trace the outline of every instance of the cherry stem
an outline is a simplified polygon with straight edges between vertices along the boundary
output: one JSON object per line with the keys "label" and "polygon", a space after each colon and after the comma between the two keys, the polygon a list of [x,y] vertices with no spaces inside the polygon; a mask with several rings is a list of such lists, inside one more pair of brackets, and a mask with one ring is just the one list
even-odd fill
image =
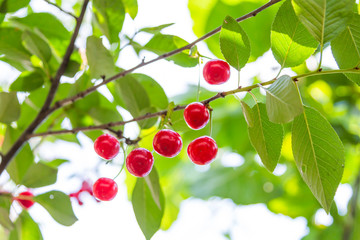
{"label": "cherry stem", "polygon": [[126,150],[123,145],[122,142],[120,145],[123,152],[123,163],[121,168],[118,173],[113,179],[114,180],[119,176],[124,168],[126,161]]}
{"label": "cherry stem", "polygon": [[209,128],[210,126],[209,135],[211,138],[212,134],[212,129],[213,123],[212,125],[213,118],[213,114],[212,116],[213,110],[209,105],[208,107],[210,114],[210,121]]}
{"label": "cherry stem", "polygon": [[199,69],[198,81],[197,90],[197,96],[196,101],[199,102],[200,91],[201,77],[201,63],[202,61],[200,57],[198,58],[199,60],[199,65],[198,63]]}

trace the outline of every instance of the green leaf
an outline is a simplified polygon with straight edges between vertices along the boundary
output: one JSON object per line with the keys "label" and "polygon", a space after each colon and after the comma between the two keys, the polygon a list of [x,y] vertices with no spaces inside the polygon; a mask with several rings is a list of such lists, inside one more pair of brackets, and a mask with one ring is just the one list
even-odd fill
{"label": "green leaf", "polygon": [[11,231],[9,239],[12,240],[43,240],[43,238],[40,230],[38,225],[31,217],[27,211],[22,211],[15,223],[15,229],[12,230],[14,231]]}
{"label": "green leaf", "polygon": [[135,18],[138,12],[138,5],[137,0],[122,0],[123,3],[125,7],[125,11],[129,14],[132,19],[136,19]]}
{"label": "green leaf", "polygon": [[170,23],[168,24],[163,24],[158,26],[152,27],[146,27],[139,30],[139,32],[145,32],[153,34],[156,34],[162,32],[160,31],[168,27],[173,25],[175,23]]}
{"label": "green leaf", "polygon": [[104,47],[102,43],[102,39],[98,38],[94,36],[90,36],[87,38],[86,49],[86,54],[88,62],[91,75],[91,78],[101,78],[101,76],[112,76],[115,72],[115,65],[114,60],[109,51]]}
{"label": "green leaf", "polygon": [[7,124],[9,124],[12,122],[17,120],[20,116],[20,106],[16,93],[14,92],[6,93],[8,92],[0,92],[0,122]]}
{"label": "green leaf", "polygon": [[10,212],[11,202],[12,198],[11,194],[2,193],[1,195],[0,193],[0,225],[9,230],[12,230],[14,227],[14,225],[9,216]]}
{"label": "green leaf", "polygon": [[250,55],[250,43],[248,37],[245,32],[237,21],[231,17],[227,16],[224,21],[221,29],[220,36],[220,45],[221,51],[228,63],[232,66],[239,71],[243,67],[244,67],[248,60]]}
{"label": "green leaf", "polygon": [[29,144],[25,144],[17,154],[15,158],[9,164],[6,169],[11,178],[16,184],[20,184],[25,175],[26,175],[27,171],[33,163],[34,161],[34,156],[30,147]]}
{"label": "green leaf", "polygon": [[[331,47],[333,55],[338,65],[341,69],[351,68],[360,65],[360,16],[354,13],[352,20],[345,30],[331,42]],[[360,74],[345,74],[349,79],[360,85]]]}
{"label": "green leaf", "polygon": [[280,8],[274,20],[271,31],[271,49],[273,53],[276,60],[278,61],[282,68],[287,67],[293,67],[298,65],[303,62],[313,54],[318,45],[316,41],[300,21],[296,15],[292,6],[291,0],[286,0]]}
{"label": "green leaf", "polygon": [[65,28],[61,21],[52,14],[48,13],[40,12],[42,13],[33,13],[29,14],[25,17],[21,18],[14,17],[9,20],[17,24],[23,25],[30,28],[31,29],[35,30],[36,29],[40,30],[40,32],[44,34],[46,38],[62,40],[69,40],[70,36],[70,32]]}
{"label": "green leaf", "polygon": [[93,10],[95,18],[99,26],[101,31],[108,39],[110,43],[114,43],[119,42],[119,34],[122,28],[125,17],[125,8],[122,0],[93,0]]}
{"label": "green leaf", "polygon": [[41,59],[43,63],[47,63],[50,59],[52,54],[49,46],[47,42],[37,35],[29,31],[25,31],[22,35],[23,44],[28,51],[34,55],[35,55]]}
{"label": "green leaf", "polygon": [[[267,171],[266,169],[260,166],[254,161],[251,159],[246,159],[244,164],[239,167],[234,168],[232,167],[213,167],[208,171],[203,173],[196,177],[189,183],[191,194],[191,196],[204,199],[210,199],[216,196],[222,198],[230,198],[236,204],[246,205],[249,204],[266,203],[274,198],[279,197],[283,194],[282,189],[280,186],[280,179]],[[264,191],[264,187],[258,187],[267,185],[273,186],[273,190],[269,192]]]}
{"label": "green leaf", "polygon": [[[189,1],[188,5],[190,10],[191,16],[193,20],[193,29],[195,34],[200,37],[218,27],[226,16],[231,16],[235,18],[242,16],[258,8],[269,1],[267,0],[237,0],[201,1]],[[269,8],[252,18],[250,18],[245,21],[241,22],[241,26],[247,34],[249,38],[251,47],[251,55],[249,61],[253,61],[260,56],[261,56],[270,48],[270,32],[272,23],[278,7],[278,3]],[[209,48],[218,58],[222,58],[221,51],[219,45],[219,35],[215,33],[215,35],[205,40],[205,41]]]}
{"label": "green leaf", "polygon": [[[168,52],[182,47],[188,44],[189,43],[179,37],[171,35],[165,35],[158,33],[145,45],[143,49],[146,50],[153,52],[159,55],[164,54]],[[166,60],[171,61],[175,62],[174,63],[183,67],[193,67],[197,65],[198,64],[198,60],[190,57],[188,53],[182,52],[177,54],[170,57],[166,58]]]}
{"label": "green leaf", "polygon": [[[34,156],[32,151],[28,143],[26,143],[19,151],[16,155],[14,159],[10,162],[6,169],[6,170],[10,176],[10,177],[16,184],[20,184],[27,171],[34,161]],[[5,136],[2,148],[3,152],[7,152],[12,146],[16,140],[17,140],[21,133],[21,131],[15,129],[9,126],[7,126],[5,134]]]}
{"label": "green leaf", "polygon": [[71,162],[69,160],[63,159],[56,159],[54,160],[49,162],[45,162],[43,163],[50,167],[54,168],[58,168],[61,165],[65,163]]}
{"label": "green leaf", "polygon": [[77,220],[76,216],[74,214],[70,200],[69,196],[62,192],[56,191],[51,191],[34,197],[34,200],[45,208],[53,218],[56,221],[61,224],[66,226],[70,226],[74,224]]}
{"label": "green leaf", "polygon": [[78,72],[81,65],[81,64],[76,61],[72,60],[70,60],[68,64],[64,73],[64,77],[65,76],[72,78],[73,78],[77,72]]}
{"label": "green leaf", "polygon": [[16,12],[16,11],[29,5],[30,0],[5,0],[1,2],[0,3],[0,13],[7,13]]}
{"label": "green leaf", "polygon": [[160,84],[158,84],[155,80],[148,76],[143,74],[132,74],[133,77],[143,86],[147,93],[149,97],[152,106],[156,107],[160,109],[166,109],[168,105],[168,99],[163,89]]}
{"label": "green leaf", "polygon": [[268,116],[270,121],[276,123],[286,123],[291,121],[297,116],[303,112],[303,108],[299,92],[294,82],[290,76],[286,75],[279,77],[268,89],[264,88],[266,91],[266,107]]}
{"label": "green leaf", "polygon": [[21,73],[21,74],[10,86],[10,90],[13,91],[22,91],[26,92],[27,91],[29,92],[39,88],[44,84],[45,78],[44,80],[44,75],[38,71],[32,71],[34,72],[26,71],[25,71]]}
{"label": "green leaf", "polygon": [[245,118],[249,119],[253,116],[253,127],[248,126],[248,131],[250,140],[255,149],[258,153],[263,163],[267,169],[271,172],[273,172],[277,164],[279,159],[282,146],[283,135],[284,135],[282,126],[278,124],[273,123],[269,121],[266,111],[265,104],[261,103],[256,103],[252,108],[252,116],[245,111]]}
{"label": "green leaf", "polygon": [[345,156],[343,144],[330,124],[321,114],[314,109],[305,106],[305,112],[296,118],[295,118],[292,129],[292,149],[297,167],[302,177],[316,198],[325,210],[326,212],[330,212],[330,207],[336,191],[342,177],[344,160]]}
{"label": "green leaf", "polygon": [[254,125],[254,118],[252,109],[243,101],[241,101],[241,105],[242,109],[246,122],[249,127],[253,127]]}
{"label": "green leaf", "polygon": [[142,110],[151,107],[150,103],[150,99],[146,91],[142,85],[131,75],[128,75],[111,84],[110,84],[109,88],[113,95],[116,102],[121,106],[127,109],[132,115],[134,117],[140,116]]}
{"label": "green leaf", "polygon": [[[23,32],[18,29],[12,28],[0,28],[0,54],[4,54],[5,56],[9,61],[5,61],[12,65],[16,64],[22,66],[26,69],[30,70],[31,68],[30,56],[29,52],[25,49],[22,43],[22,33]],[[4,59],[0,60],[4,61]]]}
{"label": "green leaf", "polygon": [[23,185],[29,188],[37,188],[50,185],[55,183],[57,179],[57,174],[58,170],[55,168],[49,166],[41,162],[39,162],[34,164],[28,169],[22,181],[22,185]]}
{"label": "green leaf", "polygon": [[354,0],[344,0],[340,1],[336,0],[292,0],[293,6],[296,13],[300,20],[308,30],[315,38],[319,42],[321,47],[323,47],[325,43],[330,41],[345,29],[347,24],[352,16]]}
{"label": "green leaf", "polygon": [[132,201],[133,207],[137,221],[141,229],[147,240],[151,239],[152,236],[157,232],[160,227],[161,221],[164,213],[165,203],[164,196],[160,187],[158,175],[154,167],[151,172],[148,176],[148,181],[143,178],[137,178],[136,184],[133,191],[132,197]]}

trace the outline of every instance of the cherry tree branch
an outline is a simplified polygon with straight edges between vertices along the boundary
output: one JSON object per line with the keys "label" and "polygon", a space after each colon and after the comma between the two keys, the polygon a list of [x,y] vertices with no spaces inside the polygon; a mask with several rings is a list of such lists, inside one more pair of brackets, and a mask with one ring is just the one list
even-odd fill
{"label": "cherry tree branch", "polygon": [[52,102],[54,98],[59,85],[61,76],[63,75],[69,62],[72,53],[74,49],[75,41],[79,33],[80,27],[82,23],[86,10],[89,0],[84,0],[81,12],[76,24],[74,31],[61,64],[57,71],[55,76],[52,80],[52,84],[46,99],[41,109],[36,117],[24,131],[12,146],[8,152],[4,155],[0,164],[0,175],[6,168],[6,167],[17,152],[28,139],[28,136],[32,134],[35,129],[40,125],[43,120],[47,118],[51,112],[49,110]]}
{"label": "cherry tree branch", "polygon": [[[100,87],[110,82],[123,77],[142,67],[177,54],[185,50],[189,50],[198,43],[212,36],[217,33],[221,31],[221,25],[215,29],[209,32],[203,36],[183,47],[174,50],[159,56],[149,61],[143,61],[139,64],[130,69],[121,72],[109,78],[105,79],[100,83],[81,92],[71,97],[58,101],[54,105],[49,111],[52,112],[62,107],[75,102],[76,101],[83,98],[89,94],[95,91]],[[270,0],[269,2],[249,13],[243,16],[236,19],[237,22],[240,22],[255,16],[262,11],[275,4],[283,0]]]}
{"label": "cherry tree branch", "polygon": [[[167,115],[167,110],[157,112],[153,113],[148,113],[126,121],[110,122],[105,124],[82,127],[72,129],[68,129],[53,131],[49,131],[40,133],[36,133],[28,135],[28,139],[35,137],[42,137],[52,135],[71,134],[75,134],[82,131],[103,130],[108,130],[115,134],[119,139],[123,138],[127,139],[122,135],[122,131],[116,131],[111,129],[112,127],[121,126],[125,125],[132,122],[136,122],[147,119],[163,116]],[[277,78],[264,82],[257,84],[252,85],[245,87],[239,87],[233,90],[228,91],[220,92],[215,95],[214,96],[200,102],[206,105],[215,100],[221,98],[225,98],[226,96],[235,94],[241,92],[249,92],[254,89],[260,86],[266,86],[271,84],[276,81]],[[297,81],[301,78],[311,76],[332,74],[341,73],[356,73],[360,72],[360,69],[356,68],[345,69],[329,70],[325,71],[319,70],[295,76],[292,77],[293,81]],[[172,111],[177,111],[185,109],[186,105],[177,105]]]}
{"label": "cherry tree branch", "polygon": [[78,20],[78,17],[74,15],[74,14],[70,12],[65,10],[56,4],[52,2],[51,2],[48,0],[44,0],[44,1],[60,10],[62,12],[70,16],[76,20]]}

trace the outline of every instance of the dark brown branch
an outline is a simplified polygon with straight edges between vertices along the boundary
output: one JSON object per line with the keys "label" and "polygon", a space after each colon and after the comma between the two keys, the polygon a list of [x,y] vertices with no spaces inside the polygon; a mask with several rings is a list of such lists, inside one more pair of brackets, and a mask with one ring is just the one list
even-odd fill
{"label": "dark brown branch", "polygon": [[[57,102],[54,105],[50,110],[51,112],[66,105],[70,104],[82,98],[95,91],[100,87],[110,82],[123,77],[136,70],[142,67],[150,64],[157,61],[161,60],[179,53],[185,50],[188,50],[198,43],[212,36],[217,33],[221,31],[221,25],[219,27],[211,31],[198,39],[187,45],[178,49],[172,51],[159,56],[156,58],[149,61],[142,61],[141,63],[130,69],[119,73],[86,90],[79,93],[72,97],[67,98]],[[237,23],[247,19],[255,16],[262,11],[275,4],[283,0],[270,0],[270,1],[257,9],[243,16],[236,19]]]}
{"label": "dark brown branch", "polygon": [[50,113],[49,109],[52,102],[54,98],[59,85],[61,76],[63,75],[69,62],[72,53],[74,49],[75,41],[79,33],[80,27],[84,17],[89,0],[84,0],[81,12],[75,27],[74,32],[71,38],[70,42],[68,46],[62,62],[54,78],[53,79],[52,84],[46,99],[40,111],[36,117],[22,134],[12,146],[8,152],[4,155],[0,164],[0,175],[4,171],[6,167],[17,152],[28,139],[28,136],[32,134],[33,132]]}
{"label": "dark brown branch", "polygon": [[78,20],[78,17],[76,16],[72,13],[63,9],[59,6],[57,4],[53,3],[48,0],[44,0],[44,1],[60,10],[62,12],[70,16],[76,20]]}
{"label": "dark brown branch", "polygon": [[[75,134],[81,131],[102,130],[108,130],[112,128],[112,127],[125,125],[129,123],[157,117],[166,115],[168,110],[164,110],[154,113],[148,113],[144,115],[125,121],[114,122],[110,122],[105,124],[82,127],[67,130],[50,131],[41,133],[37,133],[29,135],[28,138],[48,136],[50,135],[71,134]],[[214,96],[208,99],[202,101],[203,104],[208,104],[216,99],[223,98],[229,95],[232,95],[239,92],[243,92],[250,91],[255,88],[259,87],[259,84],[255,84],[250,86],[242,88],[238,88],[230,91],[222,92],[218,93]],[[186,105],[177,105],[172,111],[177,111],[185,109]],[[269,81],[261,83],[262,87],[268,85],[274,82],[275,79]],[[124,138],[124,136],[121,137]],[[117,132],[112,132],[115,133]]]}

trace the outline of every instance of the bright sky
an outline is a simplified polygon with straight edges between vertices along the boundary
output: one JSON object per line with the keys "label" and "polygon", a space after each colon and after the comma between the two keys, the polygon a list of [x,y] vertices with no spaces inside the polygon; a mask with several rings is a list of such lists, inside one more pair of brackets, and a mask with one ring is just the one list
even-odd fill
{"label": "bright sky", "polygon": [[[197,239],[219,240],[226,239],[222,234],[229,232],[234,239],[258,240],[262,239],[273,240],[298,240],[307,233],[305,218],[292,219],[286,216],[273,214],[262,204],[247,206],[237,206],[230,200],[215,199],[207,201],[196,199],[189,199],[182,203],[178,219],[168,231],[159,231],[152,239],[157,240]],[[113,240],[117,239],[136,240],[145,239],[136,223],[131,204],[127,199],[126,187],[123,183],[124,173],[116,179],[120,189],[117,197],[111,202],[96,203],[91,197],[84,196],[84,206],[79,206],[73,201],[74,210],[79,221],[70,227],[65,227],[56,223],[41,206],[36,205],[29,211],[34,219],[40,223],[42,232],[45,240],[82,239],[94,240],[99,239]],[[82,182],[79,178],[67,179],[71,175],[76,174],[94,181],[100,176],[112,177],[116,175],[118,168],[110,167],[102,163],[101,166],[93,149],[93,142],[80,134],[82,148],[71,144],[60,142],[54,144],[46,143],[40,150],[40,154],[46,159],[57,157],[71,159],[71,165],[64,165],[60,169],[57,183],[50,187],[39,189],[38,193],[58,189],[68,193],[77,190]],[[139,12],[135,22],[127,18],[124,31],[128,33],[134,32],[134,28],[140,28],[144,26],[155,26],[166,23],[176,23],[172,27],[168,28],[165,33],[177,35],[188,41],[193,41],[197,37],[191,32],[192,22],[187,7],[187,1],[149,0],[139,0]],[[198,84],[199,68],[184,69],[166,61],[161,61],[143,68],[138,71],[150,75],[162,85],[168,95],[172,96],[186,90],[186,83]],[[273,78],[276,74],[271,69],[277,66],[271,53],[267,53],[255,63],[249,64],[243,69],[241,78],[244,84],[253,76],[259,74],[259,66],[263,66],[260,75],[261,79],[266,80]],[[346,213],[346,205],[351,195],[351,188],[347,185],[341,185],[335,198],[341,212]],[[139,63],[131,48],[126,48],[119,61],[123,68],[129,68]],[[5,64],[0,62],[0,84],[2,85],[10,79],[15,79],[18,74]],[[203,86],[216,91],[236,88],[237,82],[237,75],[234,71],[230,82],[223,86],[212,88],[203,82]],[[36,0],[31,4],[35,11],[43,11],[44,7],[51,9],[54,13],[59,14],[54,8],[47,6],[42,0]],[[321,209],[315,218],[318,223],[329,224],[332,220]],[[85,47],[86,36],[91,34],[90,29],[84,27],[81,32],[81,37],[77,42],[78,46]],[[212,56],[203,43],[197,47],[203,55]],[[149,36],[139,35],[138,40],[145,42]],[[98,176],[91,174],[94,167],[100,171]],[[122,157],[116,157],[115,162],[122,164]],[[132,135],[137,131],[130,127],[128,134]],[[155,54],[146,54],[146,59],[151,59]],[[335,61],[331,60],[327,64],[333,66]],[[89,13],[85,21],[90,21]],[[125,113],[125,119],[131,117]],[[66,18],[61,14],[62,19]]]}

